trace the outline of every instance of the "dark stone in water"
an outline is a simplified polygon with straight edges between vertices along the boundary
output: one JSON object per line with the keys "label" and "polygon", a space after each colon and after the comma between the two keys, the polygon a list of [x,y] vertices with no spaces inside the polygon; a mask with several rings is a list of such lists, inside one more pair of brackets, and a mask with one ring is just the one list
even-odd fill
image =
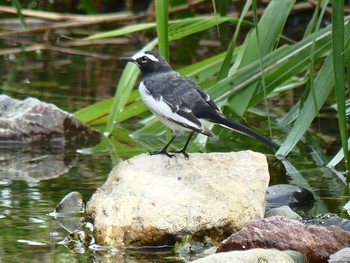
{"label": "dark stone in water", "polygon": [[45,146],[75,148],[88,147],[96,145],[100,140],[100,133],[96,130],[81,122],[68,113],[61,110],[54,105],[42,102],[34,98],[28,98],[22,101],[10,97],[5,95],[0,95],[0,144],[17,144]]}
{"label": "dark stone in water", "polygon": [[272,208],[287,205],[291,207],[306,207],[308,206],[312,207],[315,201],[313,194],[308,190],[302,187],[293,185],[283,184],[275,185],[269,187],[266,192],[267,208]]}
{"label": "dark stone in water", "polygon": [[320,215],[315,219],[307,220],[304,222],[307,224],[319,225],[324,226],[337,226],[344,230],[350,231],[350,220],[342,218],[335,214],[327,213],[328,214]]}

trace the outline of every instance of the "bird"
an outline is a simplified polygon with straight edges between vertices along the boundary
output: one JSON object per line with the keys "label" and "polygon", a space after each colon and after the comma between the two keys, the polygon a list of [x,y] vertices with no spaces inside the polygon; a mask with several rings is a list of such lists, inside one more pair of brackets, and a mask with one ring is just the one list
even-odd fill
{"label": "bird", "polygon": [[[166,126],[173,130],[173,136],[165,146],[160,150],[154,151],[149,153],[150,155],[163,154],[173,158],[175,153],[182,153],[187,159],[189,156],[186,150],[194,134],[199,133],[213,138],[216,135],[204,125],[210,123],[218,124],[229,129],[255,138],[270,147],[275,148],[276,145],[271,141],[262,135],[245,126],[227,118],[224,115],[217,105],[204,90],[199,87],[195,82],[173,70],[166,60],[158,52],[152,51],[142,52],[137,53],[131,57],[124,57],[120,59],[126,62],[131,62],[137,65],[141,72],[141,79],[138,88],[141,97],[143,101],[152,113]],[[185,131],[190,131],[189,137],[181,150],[168,151],[168,148],[175,139]]]}

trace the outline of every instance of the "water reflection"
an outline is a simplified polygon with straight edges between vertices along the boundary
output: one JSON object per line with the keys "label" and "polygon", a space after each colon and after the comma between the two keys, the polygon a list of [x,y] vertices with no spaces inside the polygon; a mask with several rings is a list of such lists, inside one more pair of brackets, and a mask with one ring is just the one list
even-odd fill
{"label": "water reflection", "polygon": [[10,145],[6,148],[0,148],[0,180],[22,180],[30,182],[38,182],[38,181],[50,179],[58,177],[63,174],[67,173],[71,167],[73,167],[77,160],[77,155],[73,152],[68,155],[61,149],[46,149],[29,147],[21,148],[17,148]]}
{"label": "water reflection", "polygon": [[[96,188],[100,186],[105,179],[112,165],[108,155],[84,156],[70,153],[58,152],[47,153],[37,150],[30,154],[24,149],[11,149],[1,151],[0,158],[6,166],[1,166],[0,179],[0,262],[23,262],[24,257],[27,262],[63,262],[62,260],[69,262],[85,262],[92,252],[87,251],[85,255],[76,256],[59,243],[67,236],[68,232],[59,226],[55,220],[47,214],[53,211],[60,200],[73,189],[81,192],[86,200],[92,195]],[[11,172],[6,171],[10,168]],[[15,161],[19,162],[17,166]]]}

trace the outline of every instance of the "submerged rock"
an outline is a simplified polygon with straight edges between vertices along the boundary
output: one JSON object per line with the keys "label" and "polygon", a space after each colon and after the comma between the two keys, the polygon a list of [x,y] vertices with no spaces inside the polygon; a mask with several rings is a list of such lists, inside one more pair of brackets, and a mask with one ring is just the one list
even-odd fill
{"label": "submerged rock", "polygon": [[306,220],[305,223],[308,224],[318,225],[325,226],[335,226],[339,227],[344,230],[350,231],[350,220],[343,218],[342,218],[335,214],[328,213],[326,214],[320,215],[318,216],[314,219]]}
{"label": "submerged rock", "polygon": [[84,220],[85,204],[82,195],[78,192],[71,192],[64,197],[56,207],[55,212],[50,214],[50,215],[54,217],[56,221],[59,225],[70,233],[72,233],[75,231],[79,231],[83,229],[84,225]]}
{"label": "submerged rock", "polygon": [[265,217],[279,216],[283,216],[293,220],[302,221],[302,217],[295,212],[288,206],[285,205],[280,207],[274,208],[265,212]]}
{"label": "submerged rock", "polygon": [[254,248],[274,248],[280,250],[292,250],[297,251],[303,254],[308,258],[309,262],[321,263],[326,262],[329,256],[339,250],[350,245],[350,233],[337,227],[325,227],[309,225],[305,225],[297,221],[288,219],[284,217],[276,216],[247,223],[239,232],[233,234],[227,239],[223,241],[218,251],[225,252],[235,250],[244,250]]}
{"label": "submerged rock", "polygon": [[281,251],[274,249],[263,249],[258,248],[245,251],[236,251],[224,253],[219,253],[215,254],[193,261],[193,263],[228,263],[226,262],[235,263],[249,263],[253,262],[276,263],[308,263],[307,259],[300,253],[293,251]]}
{"label": "submerged rock", "polygon": [[21,144],[38,145],[60,147],[72,147],[76,148],[92,146],[97,144],[100,140],[100,133],[96,130],[81,122],[68,113],[61,110],[54,105],[42,102],[34,98],[28,98],[22,101],[10,97],[5,95],[0,95],[0,144]]}
{"label": "submerged rock", "polygon": [[92,240],[92,238],[87,234],[84,231],[76,230],[72,232],[62,241],[62,242],[66,248],[68,248],[71,252],[76,253],[83,254],[89,246]]}
{"label": "submerged rock", "polygon": [[97,244],[104,245],[159,245],[172,244],[186,235],[190,235],[196,240],[203,240],[204,236],[209,236],[213,239],[221,240],[242,227],[246,222],[264,217],[265,207],[265,192],[268,185],[269,177],[266,159],[264,155],[250,151],[241,152],[198,154],[191,154],[188,160],[182,157],[172,158],[162,155],[149,156],[145,154],[137,156],[121,163],[113,169],[104,185],[93,195],[87,205],[86,212],[93,219],[94,227],[94,236]]}
{"label": "submerged rock", "polygon": [[85,206],[82,194],[78,192],[74,191],[75,192],[71,192],[64,197],[56,207],[56,208],[55,212],[60,214],[73,215],[78,215],[85,212]]}
{"label": "submerged rock", "polygon": [[312,208],[315,201],[313,194],[307,189],[299,186],[286,184],[280,184],[276,185],[273,185],[268,188],[266,192],[267,208],[273,208],[278,207],[286,205],[292,207],[308,207]]}

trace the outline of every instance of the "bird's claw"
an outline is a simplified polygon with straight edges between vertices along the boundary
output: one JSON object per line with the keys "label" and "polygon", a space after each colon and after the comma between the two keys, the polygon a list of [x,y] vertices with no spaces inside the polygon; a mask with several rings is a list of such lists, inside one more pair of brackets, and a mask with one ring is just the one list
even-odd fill
{"label": "bird's claw", "polygon": [[189,159],[189,156],[187,152],[183,150],[174,150],[169,153],[179,153],[183,154],[186,159]]}
{"label": "bird's claw", "polygon": [[149,152],[149,155],[155,155],[162,154],[166,155],[171,158],[174,157],[175,157],[177,156],[166,151],[160,150],[158,151]]}

